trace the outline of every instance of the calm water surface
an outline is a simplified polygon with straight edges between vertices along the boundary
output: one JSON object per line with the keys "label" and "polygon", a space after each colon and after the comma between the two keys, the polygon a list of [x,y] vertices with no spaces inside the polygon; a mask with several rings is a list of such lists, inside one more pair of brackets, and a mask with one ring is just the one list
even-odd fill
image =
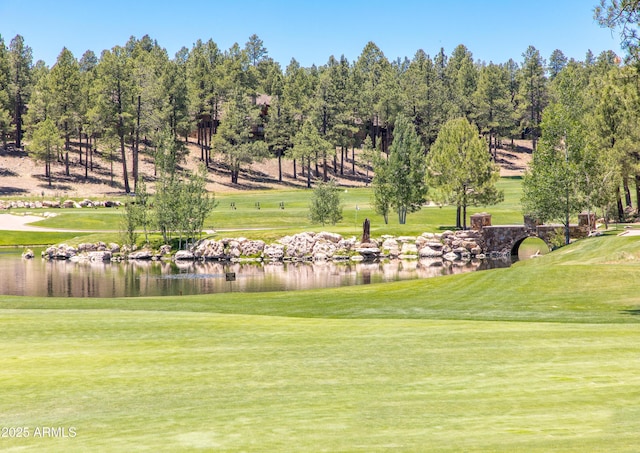
{"label": "calm water surface", "polygon": [[[21,259],[21,249],[0,249],[0,294],[9,295],[66,297],[119,297],[205,294],[231,292],[285,291],[358,285],[435,277],[444,275],[509,266],[511,261],[499,260],[472,261],[465,264],[445,264],[440,260],[397,260],[386,262],[364,263],[269,263],[259,264],[204,262],[188,262],[180,263],[168,262],[78,263],[66,261],[49,261],[39,258],[40,250],[35,250],[36,258],[29,260]],[[235,281],[227,281],[227,273],[235,273]]]}

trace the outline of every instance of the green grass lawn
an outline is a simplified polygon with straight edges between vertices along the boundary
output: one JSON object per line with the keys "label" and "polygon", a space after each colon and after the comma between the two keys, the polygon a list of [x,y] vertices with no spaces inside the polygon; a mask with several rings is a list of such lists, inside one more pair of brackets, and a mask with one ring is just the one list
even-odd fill
{"label": "green grass lawn", "polygon": [[[455,227],[455,207],[425,207],[418,212],[409,214],[405,225],[399,225],[396,214],[391,213],[388,225],[381,216],[375,213],[371,204],[372,192],[370,188],[350,188],[341,193],[343,208],[343,220],[336,225],[326,225],[312,224],[308,218],[311,190],[279,190],[227,193],[216,195],[217,205],[203,226],[208,230],[221,230],[217,236],[241,236],[272,241],[287,235],[305,231],[316,231],[329,230],[348,237],[362,235],[362,223],[366,217],[371,220],[371,233],[374,237],[385,234],[398,235],[419,235],[426,231],[437,232]],[[100,208],[96,209],[64,209],[54,210],[57,216],[40,221],[36,225],[49,228],[120,232],[123,208]],[[520,211],[521,180],[517,178],[502,178],[498,185],[505,191],[505,199],[500,205],[484,207],[469,207],[468,214],[484,211],[491,212],[493,224],[505,224],[522,223],[522,215]],[[23,239],[15,233],[8,242],[0,240],[0,245],[43,244],[28,233],[21,233],[27,236]],[[64,235],[58,242],[69,239]],[[230,208],[234,202],[236,209]],[[279,206],[284,202],[284,210]],[[27,212],[23,209],[16,212]]]}
{"label": "green grass lawn", "polygon": [[[525,451],[637,451],[640,435],[640,295],[637,290],[640,273],[640,238],[608,236],[581,241],[545,256],[504,269],[416,281],[305,292],[203,295],[168,298],[92,299],[0,297],[0,427],[30,427],[30,438],[0,438],[1,451],[365,451]],[[74,438],[33,438],[35,427],[74,427]]]}

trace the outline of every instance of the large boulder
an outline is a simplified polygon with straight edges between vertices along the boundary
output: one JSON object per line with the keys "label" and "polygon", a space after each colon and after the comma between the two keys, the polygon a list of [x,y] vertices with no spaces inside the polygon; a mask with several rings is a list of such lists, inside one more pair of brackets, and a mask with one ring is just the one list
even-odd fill
{"label": "large boulder", "polygon": [[112,253],[110,251],[106,250],[104,251],[92,251],[87,253],[88,260],[94,262],[106,261],[110,261],[112,257]]}
{"label": "large boulder", "polygon": [[221,241],[217,241],[209,239],[204,239],[195,244],[194,250],[194,255],[197,257],[201,257],[207,260],[220,260],[226,258],[225,248],[225,244]]}
{"label": "large boulder", "polygon": [[400,247],[398,241],[394,238],[386,238],[380,247],[382,254],[387,255],[393,257],[397,257],[400,253]]}
{"label": "large boulder", "polygon": [[400,256],[417,256],[418,252],[418,250],[416,244],[411,242],[404,242],[400,251]]}
{"label": "large boulder", "polygon": [[138,251],[134,251],[128,254],[127,257],[130,260],[151,260],[153,257],[153,253],[151,250],[147,249],[143,249]]}
{"label": "large boulder", "polygon": [[192,251],[188,250],[179,250],[179,251],[175,253],[174,258],[176,261],[187,260],[194,260],[195,258],[194,254]]}
{"label": "large boulder", "polygon": [[283,259],[285,255],[285,246],[281,244],[270,244],[266,245],[263,251],[264,257],[270,261],[279,261]]}
{"label": "large boulder", "polygon": [[312,250],[312,254],[313,260],[318,261],[324,261],[330,259],[335,255],[337,248],[335,243],[331,241],[322,239],[316,241],[314,245]]}
{"label": "large boulder", "polygon": [[313,248],[315,242],[313,233],[300,233],[291,237],[287,237],[280,241],[285,247],[285,258],[296,259],[304,259],[311,256]]}
{"label": "large boulder", "polygon": [[443,255],[442,246],[438,247],[437,249],[431,247],[427,245],[419,249],[419,256],[423,258],[429,258],[442,257]]}
{"label": "large boulder", "polygon": [[241,255],[245,257],[252,257],[254,258],[262,256],[265,246],[265,242],[261,240],[245,240],[240,243],[240,247]]}
{"label": "large boulder", "polygon": [[338,234],[334,233],[326,232],[320,232],[315,235],[316,240],[325,240],[334,243],[338,243],[342,240],[342,236]]}
{"label": "large boulder", "polygon": [[48,247],[45,251],[43,255],[45,258],[52,259],[56,259],[65,260],[77,255],[78,251],[77,249],[66,244],[58,244],[60,245]]}
{"label": "large boulder", "polygon": [[96,251],[97,249],[97,245],[93,243],[82,243],[77,246],[78,252],[85,252]]}

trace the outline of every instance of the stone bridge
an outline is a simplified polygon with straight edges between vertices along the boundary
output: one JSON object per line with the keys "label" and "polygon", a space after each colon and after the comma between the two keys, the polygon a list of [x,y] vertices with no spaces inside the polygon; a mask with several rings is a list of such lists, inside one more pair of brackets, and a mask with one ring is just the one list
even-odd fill
{"label": "stone bridge", "polygon": [[[556,236],[560,235],[563,239],[565,233],[563,224],[540,224],[525,215],[524,225],[491,225],[491,215],[486,213],[471,215],[471,228],[481,233],[483,248],[486,254],[517,255],[519,248],[523,241],[529,238],[538,238],[544,241],[551,251]],[[578,225],[570,225],[570,237],[574,239],[586,237],[590,231],[595,229],[595,214],[581,213]]]}

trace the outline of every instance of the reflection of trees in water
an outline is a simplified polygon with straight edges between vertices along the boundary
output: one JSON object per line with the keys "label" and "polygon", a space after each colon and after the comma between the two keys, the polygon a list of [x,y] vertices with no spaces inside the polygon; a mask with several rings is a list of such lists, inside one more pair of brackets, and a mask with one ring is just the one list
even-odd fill
{"label": "reflection of trees in water", "polygon": [[[354,262],[350,261],[235,263],[212,261],[179,261],[72,262],[66,261],[27,260],[1,257],[0,262],[0,273],[16,277],[0,281],[0,294],[10,294],[44,296],[102,297],[180,295],[228,292],[247,292],[296,290],[376,283],[410,279],[427,278],[450,274],[455,274],[496,267],[507,267],[511,262],[507,259],[501,261],[479,260],[448,262],[437,259],[387,260],[377,262]],[[230,282],[224,277],[229,271],[236,274],[235,281]]]}

